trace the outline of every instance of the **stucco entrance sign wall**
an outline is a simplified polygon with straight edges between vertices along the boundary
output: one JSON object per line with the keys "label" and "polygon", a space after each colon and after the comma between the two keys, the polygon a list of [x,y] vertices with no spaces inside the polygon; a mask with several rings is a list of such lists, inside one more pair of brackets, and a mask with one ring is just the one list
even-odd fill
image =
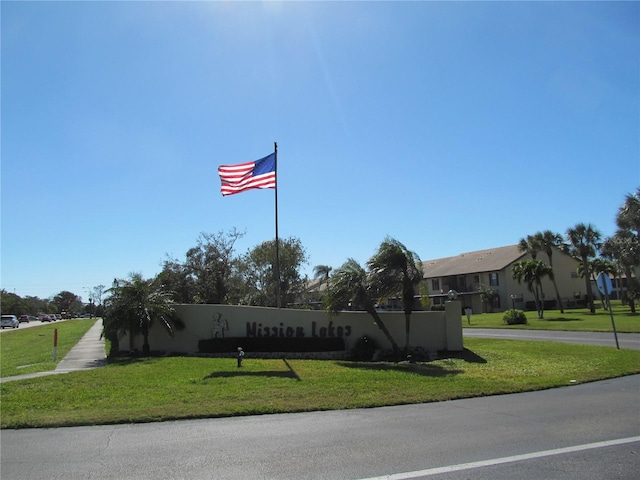
{"label": "stucco entrance sign wall", "polygon": [[[320,337],[339,337],[344,339],[346,348],[351,349],[359,338],[365,335],[374,339],[383,349],[391,348],[385,336],[367,312],[343,312],[335,316],[330,316],[324,311],[317,311],[243,306],[217,305],[197,305],[181,304],[176,306],[176,314],[185,323],[185,330],[175,332],[173,339],[161,328],[152,328],[149,335],[151,350],[184,353],[198,353],[198,341],[214,338],[245,337],[265,337],[284,338],[301,335],[305,338]],[[446,303],[444,311],[415,311],[411,316],[411,331],[410,346],[421,347],[428,351],[459,351],[463,349],[461,303],[456,301]],[[403,312],[380,312],[381,317],[391,334],[402,348],[405,336],[405,318]],[[142,338],[134,338],[134,345],[141,350]],[[128,337],[120,338],[120,345],[128,345]]]}

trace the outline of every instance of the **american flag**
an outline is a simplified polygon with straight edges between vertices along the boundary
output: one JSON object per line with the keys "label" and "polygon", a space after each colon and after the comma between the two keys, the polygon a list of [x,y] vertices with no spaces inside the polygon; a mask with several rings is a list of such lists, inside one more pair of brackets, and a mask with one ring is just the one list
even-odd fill
{"label": "american flag", "polygon": [[231,195],[252,189],[276,188],[276,161],[275,152],[265,157],[256,161],[249,162],[233,165],[222,165],[218,167],[218,172],[221,182],[221,192],[223,196]]}

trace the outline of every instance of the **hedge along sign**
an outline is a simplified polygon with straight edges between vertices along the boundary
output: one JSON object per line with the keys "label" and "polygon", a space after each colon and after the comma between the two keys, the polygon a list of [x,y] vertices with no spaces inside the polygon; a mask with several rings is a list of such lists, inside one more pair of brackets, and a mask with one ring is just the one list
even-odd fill
{"label": "hedge along sign", "polygon": [[314,320],[311,324],[311,328],[308,332],[305,327],[295,326],[288,326],[281,322],[278,326],[264,326],[260,323],[256,322],[246,322],[246,337],[266,338],[270,337],[275,338],[302,338],[306,337],[313,338],[319,338],[336,337],[340,338],[349,337],[352,331],[351,326],[334,326],[331,320],[327,326],[318,326]]}

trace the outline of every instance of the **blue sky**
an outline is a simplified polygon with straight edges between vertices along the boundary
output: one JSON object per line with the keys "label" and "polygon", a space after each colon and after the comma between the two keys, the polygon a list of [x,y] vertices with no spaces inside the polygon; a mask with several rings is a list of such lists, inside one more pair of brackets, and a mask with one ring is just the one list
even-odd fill
{"label": "blue sky", "polygon": [[349,256],[364,263],[387,235],[399,240],[425,260],[516,243],[525,236],[547,228],[560,233],[580,222],[594,224],[606,237],[614,234],[616,210],[640,184],[640,2],[9,2],[1,2],[1,172],[2,176],[1,287],[11,292],[48,298],[65,289],[87,298],[86,289],[138,271],[149,278],[157,274],[166,255],[182,260],[201,232],[246,231],[236,246],[238,255],[275,236],[274,190],[256,190],[222,198],[216,166],[255,160],[271,153],[278,142],[278,209],[280,238],[299,237],[310,257],[307,274],[319,263],[339,267]]}

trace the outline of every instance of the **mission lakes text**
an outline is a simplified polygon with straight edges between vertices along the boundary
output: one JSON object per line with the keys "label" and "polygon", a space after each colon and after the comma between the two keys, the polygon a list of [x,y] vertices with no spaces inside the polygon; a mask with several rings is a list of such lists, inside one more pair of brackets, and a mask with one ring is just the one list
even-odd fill
{"label": "mission lakes text", "polygon": [[[254,322],[247,322],[247,326],[246,337],[276,337],[283,338],[306,337],[305,327],[298,326],[294,327],[290,326],[286,326],[282,323],[277,326],[264,326],[260,323]],[[351,326],[334,326],[332,321],[329,321],[328,326],[318,327],[314,320],[311,324],[311,333],[310,337],[347,337],[351,335]]]}

